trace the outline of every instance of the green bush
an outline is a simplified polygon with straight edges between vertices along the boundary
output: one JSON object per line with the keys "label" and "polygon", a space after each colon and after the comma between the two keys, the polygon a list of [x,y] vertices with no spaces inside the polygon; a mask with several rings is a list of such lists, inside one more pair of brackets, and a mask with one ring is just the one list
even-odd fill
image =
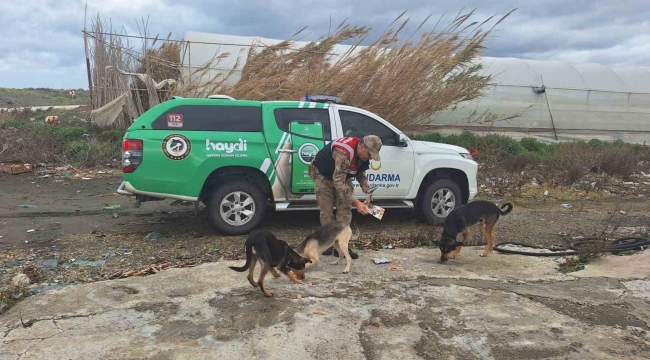
{"label": "green bush", "polygon": [[64,154],[69,157],[74,161],[79,161],[79,162],[83,161],[87,158],[91,148],[89,143],[84,141],[69,141],[64,146]]}

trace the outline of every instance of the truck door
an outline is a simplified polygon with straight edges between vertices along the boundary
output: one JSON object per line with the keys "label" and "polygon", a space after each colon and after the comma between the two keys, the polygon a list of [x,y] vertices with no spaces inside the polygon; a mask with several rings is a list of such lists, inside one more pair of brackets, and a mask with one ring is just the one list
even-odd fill
{"label": "truck door", "polygon": [[[399,146],[399,134],[370,113],[356,108],[341,106],[336,106],[336,113],[337,121],[340,125],[341,137],[353,136],[362,137],[366,135],[375,135],[381,138],[383,144],[380,152],[382,160],[379,164],[371,161],[371,168],[366,173],[370,185],[380,185],[374,193],[374,198],[395,199],[400,199],[407,195],[411,188],[414,176],[415,166],[414,151],[412,145],[408,143],[404,146]],[[363,198],[364,195],[355,179],[355,196]]]}
{"label": "truck door", "polygon": [[292,161],[292,171],[291,192],[294,194],[314,194],[315,190],[315,185],[313,180],[308,173],[309,166],[314,159],[319,150],[325,146],[325,141],[323,140],[323,129],[321,123],[313,120],[300,120],[290,122],[290,129],[292,137],[292,148],[293,152]]}

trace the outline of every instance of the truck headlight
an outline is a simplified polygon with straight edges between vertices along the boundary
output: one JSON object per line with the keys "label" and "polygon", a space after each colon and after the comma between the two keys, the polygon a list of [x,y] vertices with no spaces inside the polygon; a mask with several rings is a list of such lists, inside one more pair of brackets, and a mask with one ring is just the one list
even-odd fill
{"label": "truck headlight", "polygon": [[471,154],[467,153],[460,153],[461,156],[466,159],[473,160],[474,160]]}

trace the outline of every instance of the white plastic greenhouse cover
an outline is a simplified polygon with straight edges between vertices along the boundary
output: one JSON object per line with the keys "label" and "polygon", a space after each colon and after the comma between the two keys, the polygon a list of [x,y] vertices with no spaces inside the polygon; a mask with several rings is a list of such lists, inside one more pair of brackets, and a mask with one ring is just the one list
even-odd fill
{"label": "white plastic greenhouse cover", "polygon": [[[642,143],[650,140],[650,68],[625,66],[606,66],[598,64],[570,64],[559,61],[526,60],[515,58],[482,57],[479,61],[483,64],[484,74],[493,76],[492,85],[486,89],[485,96],[472,102],[462,103],[453,111],[445,111],[432,116],[430,129],[443,133],[453,133],[465,130],[495,132],[517,137],[532,136],[546,141],[596,138],[606,140],[620,139],[627,142]],[[252,44],[273,45],[283,40],[192,32],[187,32],[182,52],[183,75],[187,76],[215,56],[227,52],[231,55],[212,68],[203,79],[191,78],[192,83],[206,81],[219,74],[224,74],[232,69],[239,55],[240,59],[239,70],[245,63],[248,50]],[[488,113],[503,118],[520,113],[519,117],[506,121],[496,121],[488,125],[480,121]],[[332,52],[338,55],[343,54],[351,47],[339,44]],[[533,89],[545,85],[545,93],[536,93]],[[294,48],[300,48],[309,42],[296,42]],[[240,77],[235,74],[234,82]]]}

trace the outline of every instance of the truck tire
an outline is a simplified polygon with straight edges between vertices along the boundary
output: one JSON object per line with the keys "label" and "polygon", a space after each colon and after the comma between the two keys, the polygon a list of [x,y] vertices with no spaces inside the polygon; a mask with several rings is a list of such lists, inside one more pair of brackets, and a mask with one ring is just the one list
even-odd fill
{"label": "truck tire", "polygon": [[251,183],[238,180],[232,180],[218,186],[210,195],[208,202],[208,216],[213,226],[226,235],[241,235],[249,233],[257,226],[264,216],[266,209],[266,197],[259,187]]}
{"label": "truck tire", "polygon": [[462,205],[462,194],[458,185],[451,180],[443,179],[432,181],[423,193],[418,202],[418,214],[426,221],[435,224],[443,224],[448,214],[455,209]]}

